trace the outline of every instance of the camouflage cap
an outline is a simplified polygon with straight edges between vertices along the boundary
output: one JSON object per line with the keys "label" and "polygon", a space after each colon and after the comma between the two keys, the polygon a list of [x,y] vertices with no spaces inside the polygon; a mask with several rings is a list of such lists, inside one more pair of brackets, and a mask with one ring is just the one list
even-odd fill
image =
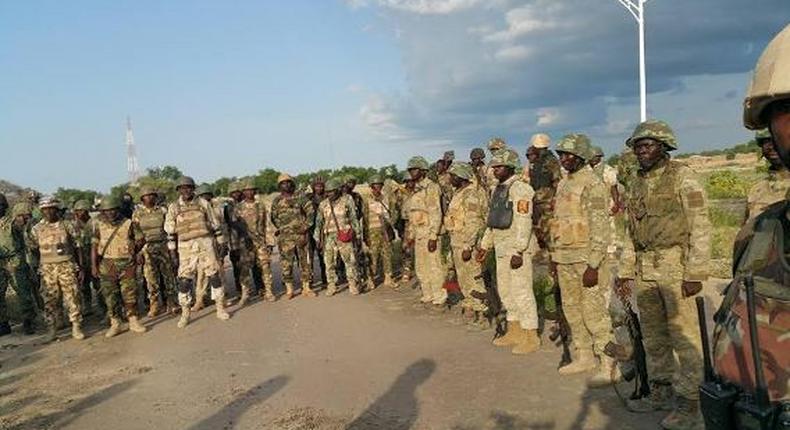
{"label": "camouflage cap", "polygon": [[471,150],[470,155],[470,159],[481,158],[485,158],[485,153],[483,149],[481,148],[475,148]]}
{"label": "camouflage cap", "polygon": [[759,130],[755,133],[755,140],[759,146],[763,144],[767,141],[772,139],[772,136],[770,131],[768,128],[764,128]]}
{"label": "camouflage cap", "polygon": [[429,164],[425,158],[421,156],[415,156],[409,160],[407,165],[407,169],[414,169],[429,170],[430,168]]}
{"label": "camouflage cap", "polygon": [[744,125],[748,128],[754,130],[768,126],[768,119],[764,113],[765,109],[773,102],[790,99],[790,25],[786,25],[782,31],[771,40],[761,55],[757,63],[744,101],[743,118]]}
{"label": "camouflage cap", "polygon": [[591,146],[590,148],[591,154],[591,158],[598,157],[602,157],[604,154],[602,148],[599,146]]}
{"label": "camouflage cap", "polygon": [[238,181],[231,181],[228,186],[227,190],[229,194],[242,191],[241,186],[241,182],[237,180]]}
{"label": "camouflage cap", "polygon": [[86,200],[79,200],[73,205],[73,210],[81,210],[90,211],[91,209],[91,204]]}
{"label": "camouflage cap", "polygon": [[368,179],[368,184],[383,184],[384,182],[381,175],[375,174]]}
{"label": "camouflage cap", "polygon": [[15,204],[12,209],[12,215],[16,217],[20,215],[32,215],[32,206],[29,202],[23,201]]}
{"label": "camouflage cap", "polygon": [[547,134],[543,133],[536,133],[531,137],[530,142],[530,146],[540,149],[544,149],[549,147],[550,143],[550,138]]}
{"label": "camouflage cap", "polygon": [[515,151],[509,150],[505,150],[499,151],[493,155],[490,164],[491,167],[504,166],[511,167],[516,169],[521,167],[521,162],[518,155]]}
{"label": "camouflage cap", "polygon": [[147,195],[154,195],[158,194],[157,190],[153,187],[149,186],[143,186],[140,191],[140,198]]}
{"label": "camouflage cap", "polygon": [[101,200],[99,207],[100,210],[105,210],[118,209],[121,205],[119,199],[112,196],[108,196]]}
{"label": "camouflage cap", "polygon": [[590,141],[589,137],[583,134],[578,134],[574,133],[563,136],[558,143],[555,151],[569,153],[579,157],[585,160],[589,160],[591,157]]}
{"label": "camouflage cap", "polygon": [[39,204],[39,208],[41,209],[54,207],[55,208],[60,208],[61,204],[60,200],[56,198],[51,196],[46,196],[48,197],[43,198]]}
{"label": "camouflage cap", "polygon": [[329,192],[337,190],[342,187],[343,183],[339,178],[331,178],[326,182],[325,186],[325,190]]}
{"label": "camouflage cap", "polygon": [[453,150],[444,152],[442,159],[444,161],[453,161],[455,158],[455,154]]}
{"label": "camouflage cap", "polygon": [[292,177],[289,174],[285,173],[280,173],[277,179],[277,182],[278,184],[282,182],[289,181],[294,181]]}
{"label": "camouflage cap", "polygon": [[242,191],[247,190],[257,190],[258,188],[253,179],[248,179],[241,181],[240,188]]}
{"label": "camouflage cap", "polygon": [[470,180],[474,177],[474,173],[472,167],[468,163],[462,162],[456,162],[451,165],[448,170],[449,173],[462,179]]}
{"label": "camouflage cap", "polygon": [[196,195],[200,196],[205,194],[209,194],[213,195],[213,192],[209,186],[205,184],[202,184],[196,188],[195,193]]}
{"label": "camouflage cap", "polygon": [[507,145],[503,139],[498,137],[492,137],[488,142],[487,146],[489,150],[500,150],[506,148]]}
{"label": "camouflage cap", "polygon": [[194,179],[188,176],[183,176],[177,180],[176,185],[176,189],[183,186],[190,186],[194,188],[196,186],[195,183]]}
{"label": "camouflage cap", "polygon": [[647,120],[647,121],[640,123],[635,129],[630,138],[626,141],[626,145],[633,148],[633,144],[642,139],[653,139],[663,143],[671,150],[676,150],[678,147],[674,132],[666,122],[659,120]]}
{"label": "camouflage cap", "polygon": [[352,182],[357,183],[357,181],[356,177],[350,174],[343,176],[342,182],[347,184],[348,183]]}

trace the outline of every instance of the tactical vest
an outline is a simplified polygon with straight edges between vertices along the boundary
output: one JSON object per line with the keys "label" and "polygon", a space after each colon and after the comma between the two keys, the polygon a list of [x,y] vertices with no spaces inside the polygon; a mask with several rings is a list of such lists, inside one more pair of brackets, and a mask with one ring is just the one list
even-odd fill
{"label": "tactical vest", "polygon": [[258,231],[259,217],[262,203],[257,201],[251,203],[249,202],[243,201],[237,205],[236,208],[239,217],[246,226],[247,227],[247,231],[251,238],[255,239],[259,239],[261,235]]}
{"label": "tactical vest", "polygon": [[530,184],[536,192],[545,188],[549,189],[553,188],[552,180],[553,178],[549,169],[548,168],[548,163],[552,156],[548,151],[544,151],[540,156],[538,160],[529,170],[529,174]]}
{"label": "tactical vest", "polygon": [[491,195],[487,225],[488,227],[496,229],[508,229],[512,225],[513,217],[513,203],[509,198],[510,184],[498,184]]}
{"label": "tactical vest", "polygon": [[[353,200],[348,202],[345,197],[342,197],[333,202],[328,198],[322,202],[320,208],[322,212],[324,228],[324,232],[328,234],[333,234],[338,232],[338,227],[342,230],[347,230],[352,228],[352,224],[349,218],[347,208],[349,204],[353,204]],[[352,198],[348,197],[349,200]]]}
{"label": "tactical vest", "polygon": [[175,203],[176,207],[176,227],[175,231],[179,241],[186,241],[211,235],[211,231],[205,210],[199,203],[198,198],[196,197],[190,202],[183,202],[179,201]]}
{"label": "tactical vest", "polygon": [[369,214],[368,225],[369,229],[380,229],[384,227],[384,223],[383,220],[387,220],[390,218],[389,209],[384,201],[384,197],[382,196],[381,200],[377,200],[375,197],[371,196],[368,205],[368,210]]}
{"label": "tactical vest", "polygon": [[51,224],[47,221],[43,221],[35,227],[40,255],[40,260],[42,264],[58,263],[72,261],[74,253],[73,241],[75,238],[70,237],[62,220]]}
{"label": "tactical vest", "polygon": [[142,230],[147,243],[158,243],[166,240],[167,236],[164,230],[165,212],[159,208],[149,209],[145,208],[138,209],[138,217],[139,225]]}
{"label": "tactical vest", "polygon": [[550,226],[550,232],[553,245],[558,248],[567,249],[584,249],[589,246],[590,238],[590,228],[588,218],[582,207],[582,195],[587,185],[591,183],[593,173],[589,171],[581,171],[569,175],[559,186],[555,198],[553,217]]}
{"label": "tactical vest", "polygon": [[[98,254],[104,258],[111,259],[118,259],[131,258],[133,245],[131,237],[131,230],[132,224],[130,219],[122,219],[120,225],[107,222],[102,220],[97,222],[96,227],[99,231]],[[117,228],[117,232],[113,233]]]}
{"label": "tactical vest", "polygon": [[637,251],[646,251],[666,249],[687,244],[690,231],[683,209],[682,202],[677,194],[680,164],[670,160],[654,186],[652,192],[648,190],[648,184],[646,179],[640,175],[636,176],[633,182],[633,189],[629,197],[629,210],[634,244]]}

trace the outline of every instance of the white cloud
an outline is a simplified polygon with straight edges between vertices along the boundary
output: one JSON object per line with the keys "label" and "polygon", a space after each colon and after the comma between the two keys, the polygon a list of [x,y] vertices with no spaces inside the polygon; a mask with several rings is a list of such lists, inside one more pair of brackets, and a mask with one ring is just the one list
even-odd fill
{"label": "white cloud", "polygon": [[505,13],[505,20],[507,24],[507,28],[501,31],[494,32],[484,35],[483,40],[489,42],[509,42],[529,34],[542,31],[551,30],[559,27],[560,17],[562,11],[560,6],[547,4],[544,0],[534,5],[529,5],[512,9]]}
{"label": "white cloud", "polygon": [[528,58],[533,51],[528,47],[521,45],[517,45],[515,46],[510,46],[504,47],[500,49],[495,53],[495,57],[499,60],[506,61],[520,61]]}
{"label": "white cloud", "polygon": [[469,9],[479,4],[483,3],[483,0],[347,0],[347,4],[353,8],[357,8],[374,4],[379,6],[385,8],[423,15],[445,15]]}
{"label": "white cloud", "polygon": [[536,125],[540,127],[547,127],[552,126],[556,124],[560,118],[560,113],[558,109],[554,108],[542,108],[538,110],[537,115]]}

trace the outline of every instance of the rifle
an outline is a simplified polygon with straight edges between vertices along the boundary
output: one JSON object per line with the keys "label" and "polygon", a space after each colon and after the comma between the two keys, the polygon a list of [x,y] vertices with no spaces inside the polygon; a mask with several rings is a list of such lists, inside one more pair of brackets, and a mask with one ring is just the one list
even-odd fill
{"label": "rifle", "polygon": [[[633,368],[629,371],[623,371],[623,376],[626,381],[634,380],[635,386],[630,398],[635,399],[641,398],[649,395],[650,391],[648,380],[647,366],[646,361],[646,353],[644,348],[641,327],[638,316],[633,309],[630,302],[627,298],[617,294],[618,297],[625,310],[624,317],[624,324],[627,328],[632,345],[631,352],[624,346],[609,342],[604,349],[605,353],[616,360],[621,363],[632,362]],[[612,384],[619,397],[623,398],[617,390],[616,385]]]}
{"label": "rifle", "polygon": [[482,279],[485,287],[486,292],[482,293],[477,291],[472,291],[471,296],[476,299],[481,301],[486,308],[484,315],[491,325],[495,325],[495,330],[494,339],[504,336],[507,331],[507,326],[506,311],[503,307],[500,297],[493,283],[492,275],[489,270],[485,269],[474,279]]}
{"label": "rifle", "polygon": [[570,350],[570,345],[571,341],[570,336],[570,328],[563,311],[561,293],[557,279],[554,276],[554,282],[553,291],[556,308],[555,320],[556,324],[552,332],[549,336],[549,340],[556,343],[559,337],[563,350],[563,352],[557,368],[563,367],[571,363],[572,361]]}

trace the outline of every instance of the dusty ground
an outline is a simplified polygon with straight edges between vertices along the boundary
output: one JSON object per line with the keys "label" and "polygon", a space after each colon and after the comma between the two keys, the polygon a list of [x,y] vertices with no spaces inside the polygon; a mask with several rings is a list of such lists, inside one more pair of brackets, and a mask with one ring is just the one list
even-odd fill
{"label": "dusty ground", "polygon": [[58,342],[42,346],[40,339],[13,335],[0,340],[0,428],[7,429],[355,429],[656,429],[661,415],[637,415],[626,412],[612,389],[587,390],[582,376],[562,378],[555,372],[560,350],[549,344],[530,356],[518,357],[490,345],[491,332],[471,332],[453,322],[452,316],[416,308],[414,290],[379,290],[354,298],[344,291],[337,296],[253,304],[235,314],[227,323],[215,319],[211,310],[203,310],[185,330],[176,329],[176,319],[162,318],[145,323],[151,330],[143,336],[128,332],[110,340],[102,337],[103,328],[94,323],[88,326],[89,338],[82,342],[72,341],[64,330]]}

